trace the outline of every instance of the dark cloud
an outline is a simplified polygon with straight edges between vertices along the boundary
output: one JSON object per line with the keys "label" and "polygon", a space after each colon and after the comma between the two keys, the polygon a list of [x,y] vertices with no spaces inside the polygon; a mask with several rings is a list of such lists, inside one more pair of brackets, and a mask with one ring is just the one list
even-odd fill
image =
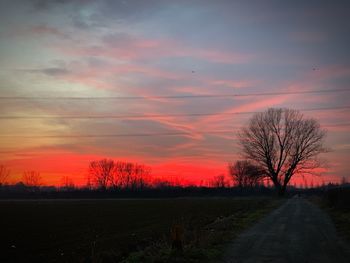
{"label": "dark cloud", "polygon": [[54,76],[66,75],[70,73],[69,72],[67,69],[63,68],[45,68],[47,69],[43,69],[40,71],[47,75]]}
{"label": "dark cloud", "polygon": [[[71,21],[71,25],[82,30],[87,30],[93,28],[110,26],[109,22],[112,21],[120,23],[133,21],[148,17],[155,13],[160,11],[167,1],[155,0],[105,0],[101,1],[85,0],[54,0],[50,1],[42,0],[31,0],[31,4],[33,9],[40,12],[45,12],[53,10],[56,8],[60,8],[65,9]],[[82,12],[85,8],[88,12]]]}
{"label": "dark cloud", "polygon": [[126,0],[121,0],[117,1],[113,0],[107,0],[105,1],[100,1],[99,4],[98,9],[105,15],[116,20],[124,19],[127,18],[134,19],[152,15],[153,14],[160,11],[162,7],[169,3],[168,1],[154,0],[150,0],[146,1],[144,0],[134,0],[130,1]]}
{"label": "dark cloud", "polygon": [[88,0],[48,0],[50,1],[44,0],[31,0],[33,7],[37,10],[47,10],[57,5],[61,5],[72,4],[72,3],[77,4],[86,4],[92,1]]}
{"label": "dark cloud", "polygon": [[44,74],[50,76],[58,76],[67,75],[72,72],[65,68],[55,67],[48,67],[50,68],[34,69],[21,69],[18,71],[29,73],[39,73]]}

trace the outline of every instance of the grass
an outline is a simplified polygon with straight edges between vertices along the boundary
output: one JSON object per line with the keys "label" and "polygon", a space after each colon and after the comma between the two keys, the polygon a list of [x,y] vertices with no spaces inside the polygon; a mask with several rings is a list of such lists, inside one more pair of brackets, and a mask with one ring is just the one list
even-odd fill
{"label": "grass", "polygon": [[337,202],[337,204],[333,204],[333,202],[330,202],[327,195],[323,196],[315,196],[311,197],[311,201],[318,205],[321,208],[328,213],[332,220],[336,228],[338,235],[345,241],[350,244],[350,196],[347,192],[347,196],[341,200],[343,202]]}
{"label": "grass", "polygon": [[[62,200],[0,201],[1,217],[1,225],[0,244],[2,252],[0,256],[0,262],[200,262],[213,260],[218,258],[222,252],[225,242],[256,221],[269,211],[278,205],[280,201],[264,198],[243,198],[239,199],[229,198],[190,198],[188,199],[126,200]],[[171,249],[170,230],[173,223],[183,227],[183,240],[184,248],[182,252],[178,252]]]}
{"label": "grass", "polygon": [[336,210],[332,209],[330,212],[332,219],[333,220],[339,234],[349,243],[350,243],[350,211],[348,210]]}

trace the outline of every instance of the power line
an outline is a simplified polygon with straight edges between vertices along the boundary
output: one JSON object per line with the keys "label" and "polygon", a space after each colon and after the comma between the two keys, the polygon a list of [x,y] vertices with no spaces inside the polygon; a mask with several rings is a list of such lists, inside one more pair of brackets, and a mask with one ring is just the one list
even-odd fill
{"label": "power line", "polygon": [[[168,132],[146,133],[133,133],[111,134],[81,134],[59,135],[0,135],[0,138],[26,138],[30,139],[41,138],[92,138],[124,137],[142,137],[165,136],[173,136],[186,135],[190,136],[195,135],[218,134],[233,134],[241,127],[232,127],[232,130],[217,130],[200,132],[198,131],[176,132]],[[323,125],[322,127],[328,128],[329,127],[343,127],[350,126],[350,123],[340,123],[338,124],[333,124]]]}
{"label": "power line", "polygon": [[215,98],[238,97],[263,96],[282,95],[305,94],[327,93],[342,92],[349,92],[350,89],[333,89],[331,90],[323,90],[301,91],[295,91],[275,92],[259,93],[237,94],[213,94],[191,95],[175,95],[153,96],[117,96],[83,97],[62,97],[56,96],[58,97],[46,96],[34,97],[20,96],[6,96],[0,97],[0,100],[134,100],[157,99],[181,99],[204,98]]}
{"label": "power line", "polygon": [[346,127],[344,126],[350,126],[350,123],[341,123],[337,124],[333,124],[323,125],[322,127],[328,128],[335,127],[344,127],[342,126]]}
{"label": "power line", "polygon": [[[259,112],[252,112],[248,111],[244,112],[243,111],[239,112],[228,112],[206,113],[190,113],[168,114],[151,114],[143,115],[139,114],[125,115],[68,115],[64,116],[54,115],[36,115],[28,116],[30,115],[25,116],[7,115],[0,116],[0,119],[108,119],[141,118],[143,119],[148,118],[156,118],[179,117],[183,117],[216,116],[225,115],[248,114],[253,114]],[[340,107],[336,107],[314,108],[300,109],[300,111],[312,111],[345,110],[350,109],[350,106],[342,106]]]}
{"label": "power line", "polygon": [[113,137],[142,137],[163,136],[169,136],[188,135],[199,134],[197,135],[204,134],[211,134],[230,133],[234,133],[234,129],[229,131],[216,131],[198,132],[194,131],[184,132],[175,132],[153,133],[137,133],[131,134],[133,133],[117,134],[87,134],[65,135],[0,135],[0,138],[84,138]]}

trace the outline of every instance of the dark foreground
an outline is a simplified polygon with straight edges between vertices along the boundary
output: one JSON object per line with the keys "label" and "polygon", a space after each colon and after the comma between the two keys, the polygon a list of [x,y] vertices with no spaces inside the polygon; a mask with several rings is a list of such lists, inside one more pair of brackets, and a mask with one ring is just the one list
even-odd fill
{"label": "dark foreground", "polygon": [[266,198],[187,198],[189,199],[119,200],[62,200],[0,201],[1,220],[0,248],[1,246],[0,262],[122,262],[172,262],[170,234],[171,225],[175,223],[184,226],[184,238],[185,254],[181,262],[203,262],[209,259],[220,257],[222,251],[213,248],[218,245],[222,244],[224,239],[237,233],[257,220],[277,205],[276,201]]}
{"label": "dark foreground", "polygon": [[316,206],[301,198],[295,197],[286,202],[285,204],[265,218],[252,228],[245,232],[229,246],[224,262],[251,263],[267,262],[290,263],[332,263],[330,262],[343,263],[350,262],[350,256],[349,249],[343,242],[339,240],[334,227],[328,216]]}

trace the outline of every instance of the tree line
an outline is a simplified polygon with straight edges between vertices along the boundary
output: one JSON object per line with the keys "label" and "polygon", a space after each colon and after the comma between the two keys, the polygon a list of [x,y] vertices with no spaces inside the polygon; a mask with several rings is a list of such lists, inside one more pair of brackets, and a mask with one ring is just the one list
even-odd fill
{"label": "tree line", "polygon": [[[22,175],[21,180],[20,182],[24,185],[28,187],[40,187],[43,183],[42,177],[41,176],[39,172],[32,170],[28,170],[30,171],[24,171]],[[10,176],[10,170],[4,165],[0,165],[0,186],[2,186],[8,184],[8,180]]]}
{"label": "tree line", "polygon": [[151,172],[150,167],[141,164],[123,161],[115,161],[111,159],[100,159],[102,160],[91,161],[89,165],[88,185],[90,185],[98,188],[104,190],[108,188],[117,189],[141,189],[147,186],[149,180],[148,178]]}

